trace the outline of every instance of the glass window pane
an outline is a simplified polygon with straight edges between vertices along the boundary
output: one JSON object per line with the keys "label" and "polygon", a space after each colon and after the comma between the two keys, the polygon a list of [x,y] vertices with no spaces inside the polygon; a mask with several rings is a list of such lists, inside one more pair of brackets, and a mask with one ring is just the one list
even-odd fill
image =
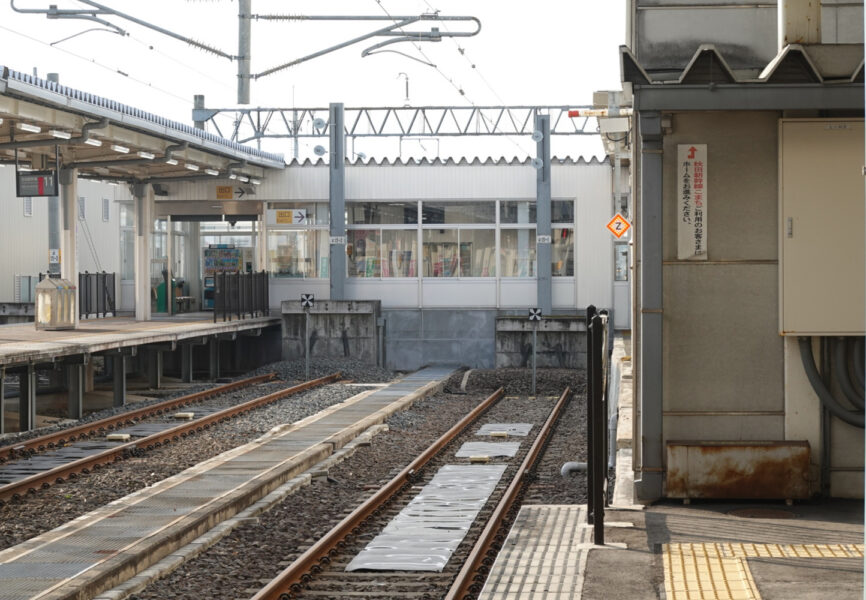
{"label": "glass window pane", "polygon": [[120,227],[134,227],[134,210],[133,205],[124,203],[125,204],[120,204]]}
{"label": "glass window pane", "polygon": [[574,201],[570,200],[565,201],[559,200],[553,200],[551,206],[551,223],[557,223],[570,224],[574,223]]}
{"label": "glass window pane", "polygon": [[501,254],[502,277],[536,277],[536,231],[532,229],[502,229],[500,234]]}
{"label": "glass window pane", "polygon": [[125,228],[120,230],[121,277],[121,280],[134,280],[134,245],[135,235],[132,229]]}
{"label": "glass window pane", "polygon": [[628,261],[628,245],[626,244],[620,243],[615,245],[615,281],[628,281],[629,270]]}
{"label": "glass window pane", "polygon": [[460,230],[459,234],[460,248],[460,277],[496,277],[495,267],[496,263],[495,252],[495,230]]}
{"label": "glass window pane", "polygon": [[326,231],[294,230],[290,231],[268,231],[268,269],[274,277],[281,277],[325,278],[329,276],[329,254],[328,237]]}
{"label": "glass window pane", "polygon": [[[252,232],[253,221],[237,221],[232,224],[232,222],[228,220],[224,221],[215,221],[201,222],[200,229],[203,232],[223,232],[227,233],[240,232]],[[226,219],[231,219],[231,216],[226,216]]]}
{"label": "glass window pane", "polygon": [[465,224],[482,223],[493,224],[495,220],[495,201],[485,202],[422,202],[422,223],[426,225],[433,224]]}
{"label": "glass window pane", "polygon": [[423,252],[424,256],[423,277],[457,277],[459,269],[458,243],[458,231],[454,229],[445,229],[443,230],[423,230]]}
{"label": "glass window pane", "polygon": [[351,225],[364,224],[417,224],[417,202],[365,203],[351,202],[346,204],[347,218],[347,224]]}
{"label": "glass window pane", "polygon": [[552,276],[574,276],[574,230],[570,228],[564,229],[552,229]]}
{"label": "glass window pane", "polygon": [[370,229],[372,230],[347,230],[347,247],[348,277],[380,277],[380,230]]}
{"label": "glass window pane", "polygon": [[536,223],[536,203],[533,201],[500,201],[500,223],[505,224],[532,224]]}
{"label": "glass window pane", "polygon": [[381,271],[383,277],[417,277],[417,234],[415,230],[402,231],[398,230],[385,230],[381,232],[382,238],[382,253],[383,259]]}

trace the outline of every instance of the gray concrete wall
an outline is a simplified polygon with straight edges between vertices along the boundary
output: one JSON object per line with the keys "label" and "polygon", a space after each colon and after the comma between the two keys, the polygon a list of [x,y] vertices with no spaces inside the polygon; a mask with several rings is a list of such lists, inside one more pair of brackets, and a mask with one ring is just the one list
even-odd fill
{"label": "gray concrete wall", "polygon": [[[541,367],[566,368],[586,368],[586,330],[584,317],[559,317],[543,319],[537,326],[536,366]],[[524,317],[501,317],[496,320],[496,367],[532,367],[532,336],[533,325]]]}
{"label": "gray concrete wall", "polygon": [[495,364],[495,325],[497,310],[488,310],[405,309],[384,311],[386,337],[385,348],[385,363],[388,368],[403,370],[413,370],[425,365],[438,364],[457,364],[474,368],[492,368]]}
{"label": "gray concrete wall", "polygon": [[[310,313],[311,357],[350,357],[376,365],[378,354],[378,338],[377,323],[381,310],[381,303],[377,301],[335,301],[325,300],[316,302]],[[302,358],[305,352],[306,317],[299,301],[287,301],[282,302],[283,328],[283,359],[288,360]]]}
{"label": "gray concrete wall", "polygon": [[[778,227],[778,112],[753,112],[749,113],[674,113],[672,133],[664,139],[664,355],[663,360],[664,440],[784,440],[784,364],[782,339],[777,330],[779,304],[777,235]],[[677,144],[704,144],[708,144],[708,188],[707,261],[677,261]]]}

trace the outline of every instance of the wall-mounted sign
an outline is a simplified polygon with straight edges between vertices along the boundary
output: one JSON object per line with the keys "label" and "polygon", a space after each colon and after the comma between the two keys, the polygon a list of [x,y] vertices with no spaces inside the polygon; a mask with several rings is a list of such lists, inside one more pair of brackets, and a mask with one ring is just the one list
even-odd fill
{"label": "wall-mounted sign", "polygon": [[621,238],[630,228],[630,224],[621,214],[617,213],[608,223],[606,227],[617,239]]}
{"label": "wall-mounted sign", "polygon": [[678,148],[677,210],[678,236],[678,260],[707,260],[707,234],[708,214],[707,177],[707,144],[680,144]]}
{"label": "wall-mounted sign", "polygon": [[234,191],[232,186],[216,186],[216,200],[233,200],[234,198],[233,193]]}
{"label": "wall-mounted sign", "polygon": [[537,235],[536,238],[536,243],[539,244],[550,244],[552,240],[550,235]]}
{"label": "wall-mounted sign", "polygon": [[273,209],[267,211],[268,217],[268,224],[285,225],[303,225],[307,223],[307,213],[306,209]]}
{"label": "wall-mounted sign", "polygon": [[334,245],[346,245],[346,236],[329,236],[329,244]]}
{"label": "wall-mounted sign", "polygon": [[43,170],[39,171],[16,171],[16,196],[23,197],[58,196],[58,187],[57,172],[54,170]]}

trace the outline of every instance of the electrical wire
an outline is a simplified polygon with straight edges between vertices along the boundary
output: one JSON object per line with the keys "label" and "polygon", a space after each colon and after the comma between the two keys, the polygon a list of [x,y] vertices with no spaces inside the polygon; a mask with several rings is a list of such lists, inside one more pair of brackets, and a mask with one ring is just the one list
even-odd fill
{"label": "electrical wire", "polygon": [[[98,61],[96,59],[87,57],[66,49],[54,46],[49,43],[10,28],[0,25],[0,29],[14,34],[44,46],[53,50],[61,52],[106,70],[113,74],[122,76],[132,81],[173,98],[181,101],[188,105],[194,104],[189,98],[185,98],[157,86],[152,83],[133,76],[119,68],[109,66]],[[232,118],[225,114],[224,118]],[[224,117],[221,113],[219,116]]]}
{"label": "electrical wire", "polygon": [[[418,42],[411,41],[417,50],[433,67],[464,99],[469,104],[475,108],[478,108],[476,103],[467,95],[462,85],[457,84],[454,79],[445,73],[424,51],[420,46]],[[523,153],[530,154],[511,136],[505,136],[509,141]],[[396,24],[397,22],[382,3],[382,0],[374,0],[388,17],[392,19]],[[478,114],[489,126],[493,125],[492,121],[479,110]],[[400,30],[406,33],[402,26]],[[431,5],[431,9],[435,10]]]}

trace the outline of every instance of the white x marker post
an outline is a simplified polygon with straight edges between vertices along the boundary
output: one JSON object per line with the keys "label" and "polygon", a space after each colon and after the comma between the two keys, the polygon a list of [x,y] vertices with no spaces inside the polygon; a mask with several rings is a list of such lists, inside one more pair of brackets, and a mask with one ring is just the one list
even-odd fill
{"label": "white x marker post", "polygon": [[314,305],[314,294],[301,294],[301,306],[305,314],[305,380],[310,381],[310,310]]}
{"label": "white x marker post", "polygon": [[537,330],[538,324],[542,319],[542,312],[540,308],[530,308],[528,318],[533,327],[532,346],[532,378],[531,395],[536,396],[536,358],[537,336]]}

